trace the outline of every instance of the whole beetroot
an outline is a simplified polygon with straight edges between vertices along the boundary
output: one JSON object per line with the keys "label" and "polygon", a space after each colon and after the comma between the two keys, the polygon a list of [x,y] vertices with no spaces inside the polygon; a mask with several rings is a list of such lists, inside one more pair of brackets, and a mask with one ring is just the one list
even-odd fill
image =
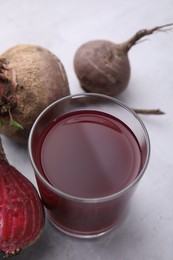
{"label": "whole beetroot", "polygon": [[156,31],[161,31],[162,28],[173,25],[173,24],[167,24],[162,26],[158,26],[151,29],[140,30],[124,43],[118,44],[105,40],[95,40],[87,42],[80,46],[77,51],[74,58],[74,67],[75,71],[80,83],[81,87],[87,92],[91,92],[103,94],[111,96],[116,96],[125,90],[129,82],[131,70],[130,63],[128,56],[128,53],[132,46],[136,44],[140,39],[147,35],[149,35]]}
{"label": "whole beetroot", "polygon": [[23,143],[27,142],[30,130],[35,120],[42,110],[51,103],[60,98],[70,94],[68,82],[65,70],[60,60],[52,53],[48,50],[42,47],[33,45],[24,44],[20,45],[17,45],[9,49],[0,56],[0,129],[0,133],[17,142]]}

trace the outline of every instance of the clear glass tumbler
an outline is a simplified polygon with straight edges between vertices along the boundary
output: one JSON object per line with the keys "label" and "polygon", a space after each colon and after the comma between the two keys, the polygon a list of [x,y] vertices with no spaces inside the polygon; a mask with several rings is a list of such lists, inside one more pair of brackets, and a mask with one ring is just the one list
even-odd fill
{"label": "clear glass tumbler", "polygon": [[[67,234],[78,237],[85,238],[91,238],[101,236],[116,227],[124,218],[127,214],[132,196],[147,167],[150,155],[150,145],[148,133],[141,119],[129,108],[114,98],[98,94],[79,94],[65,97],[53,103],[44,110],[37,118],[31,130],[29,138],[29,153],[32,165],[35,173],[38,186],[46,211],[48,218],[55,227]],[[43,149],[45,140],[56,124],[57,134],[54,135],[53,143],[49,147],[49,152],[44,157],[45,163],[48,163],[50,167],[49,171],[43,165],[42,149]],[[79,164],[79,160],[83,161],[83,155],[85,158],[85,145],[89,142],[96,142],[94,148],[99,155],[95,154],[90,157],[89,153],[86,154],[87,161],[87,165]],[[55,152],[60,143],[61,143],[61,157],[63,152],[67,158],[65,163],[58,162],[59,154]],[[75,193],[68,192],[68,189],[61,188],[62,182],[61,178],[65,178],[69,188],[75,184]],[[126,134],[129,134],[138,147],[138,154],[134,153],[130,143],[126,138]],[[85,128],[81,136],[74,137],[75,131],[69,130],[80,125],[81,129]],[[101,169],[95,176],[95,172],[91,173],[93,165],[101,167],[104,160],[104,171]],[[110,132],[116,134],[115,141],[113,137],[107,145],[108,136],[105,134]],[[106,192],[101,195],[99,194],[93,195],[95,190],[101,191],[104,187]],[[81,152],[76,159],[74,155],[78,146],[81,150]],[[85,195],[84,190],[92,188],[92,195]],[[62,174],[60,164],[65,165],[66,172]],[[67,120],[63,124],[64,130],[58,132],[63,120]],[[64,145],[62,147],[62,136],[66,133]],[[106,177],[110,174],[110,182],[108,186]],[[109,143],[111,146],[112,141],[115,143],[110,150],[109,155]],[[119,137],[123,143],[117,143],[118,150],[115,142],[119,142]],[[112,163],[111,174],[109,170],[110,163]],[[94,137],[90,136],[85,137],[89,134],[93,133]],[[78,177],[74,174],[79,169]],[[52,181],[52,177],[56,179],[56,183]],[[96,165],[94,160],[94,158],[98,159]],[[84,181],[82,175],[86,180],[86,186]],[[123,182],[128,176],[128,181]],[[99,137],[100,133],[102,133],[103,137]],[[114,159],[116,163],[114,171]],[[91,180],[94,175],[95,181]],[[115,153],[112,149],[116,148]],[[85,123],[89,124],[87,128]],[[109,159],[111,162],[105,162]],[[101,175],[105,174],[103,179]],[[119,184],[119,178],[122,180]],[[85,142],[82,138],[87,139]],[[51,169],[55,163],[55,167]],[[84,173],[89,176],[84,176]],[[90,178],[88,183],[87,178]],[[51,177],[49,179],[49,172]],[[86,169],[89,169],[88,173]]]}

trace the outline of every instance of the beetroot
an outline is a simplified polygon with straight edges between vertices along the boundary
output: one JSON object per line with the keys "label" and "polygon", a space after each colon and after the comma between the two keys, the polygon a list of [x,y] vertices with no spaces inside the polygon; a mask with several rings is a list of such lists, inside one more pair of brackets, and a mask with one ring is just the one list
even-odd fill
{"label": "beetroot", "polygon": [[6,256],[13,255],[17,254],[24,248],[29,246],[35,242],[40,236],[43,230],[45,222],[45,216],[42,204],[36,189],[30,181],[20,173],[12,166],[8,162],[3,151],[2,145],[0,140],[0,249],[5,252]]}
{"label": "beetroot", "polygon": [[116,44],[112,42],[104,40],[100,40],[90,41],[82,45],[77,51],[74,58],[74,66],[76,74],[80,82],[81,87],[88,92],[93,92],[107,95],[114,96],[118,95],[125,90],[128,84],[130,77],[130,64],[128,56],[128,53],[132,46],[136,44],[143,36],[149,35],[156,31],[160,31],[164,27],[170,26],[173,24],[166,24],[168,25],[159,26],[148,30],[148,29],[138,31],[135,35],[125,42],[121,44]]}
{"label": "beetroot", "polygon": [[60,98],[70,94],[68,82],[65,70],[60,60],[52,53],[48,50],[39,46],[23,44],[15,46],[9,49],[0,56],[0,133],[17,142],[27,142],[30,130],[36,118],[44,108],[48,106],[51,103]]}

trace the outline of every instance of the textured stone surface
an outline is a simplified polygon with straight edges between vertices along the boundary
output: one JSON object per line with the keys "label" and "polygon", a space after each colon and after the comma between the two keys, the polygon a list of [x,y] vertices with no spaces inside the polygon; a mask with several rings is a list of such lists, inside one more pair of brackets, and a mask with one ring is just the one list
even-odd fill
{"label": "textured stone surface", "polygon": [[[172,186],[173,180],[173,162],[172,158],[173,140],[172,136],[173,130],[173,107],[172,103],[173,91],[173,31],[166,33],[157,33],[146,38],[150,40],[142,42],[131,49],[129,55],[132,70],[130,82],[127,90],[118,97],[122,101],[131,107],[140,108],[161,108],[166,114],[162,116],[140,116],[148,129],[151,141],[151,159],[147,170],[141,182],[133,199],[130,212],[124,223],[115,230],[100,238],[92,240],[82,240],[69,237],[56,230],[48,222],[42,238],[34,245],[15,257],[16,260],[24,260],[28,259],[39,260],[57,259],[64,260],[153,260],[173,260],[173,208],[172,204],[173,192]],[[68,0],[59,1],[53,0],[38,0],[34,1],[26,0],[0,1],[1,21],[1,37],[0,52],[4,52],[8,48],[16,44],[23,43],[37,44],[49,49],[59,57],[64,65],[68,76],[70,88],[73,94],[82,92],[74,72],[73,65],[74,53],[81,44],[92,39],[105,39],[117,42],[123,42],[133,35],[138,30],[144,28],[150,28],[157,25],[173,22],[173,6],[171,0],[145,0],[118,1],[114,0],[90,0],[84,1],[76,0],[72,1]],[[26,146],[18,145],[13,143],[4,137],[3,142],[9,161],[35,184],[35,177],[29,159]]]}

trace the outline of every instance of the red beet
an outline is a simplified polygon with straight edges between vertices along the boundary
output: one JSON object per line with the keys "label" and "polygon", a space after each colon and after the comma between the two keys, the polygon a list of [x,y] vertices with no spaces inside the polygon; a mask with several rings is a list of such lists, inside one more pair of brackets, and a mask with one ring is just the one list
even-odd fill
{"label": "red beet", "polygon": [[156,31],[160,31],[164,27],[170,26],[171,24],[155,27],[151,29],[140,30],[132,37],[127,41],[121,44],[116,44],[112,42],[104,40],[100,40],[90,41],[82,45],[77,51],[74,58],[74,66],[76,74],[80,82],[81,87],[88,92],[92,92],[99,93],[111,96],[115,96],[119,94],[125,90],[128,84],[130,77],[130,64],[128,56],[128,53],[132,46],[136,44],[143,36],[149,35]]}
{"label": "red beet", "polygon": [[30,130],[35,120],[42,110],[58,99],[70,94],[69,86],[65,70],[63,65],[59,58],[47,49],[40,46],[25,44],[21,44],[12,47],[0,55],[0,133],[17,142],[22,143],[27,143]]}
{"label": "red beet", "polygon": [[34,243],[40,236],[43,230],[45,219],[43,207],[40,199],[36,189],[30,181],[20,173],[12,166],[8,162],[3,151],[1,141],[0,142],[0,248],[7,256],[16,254],[26,247],[27,247]]}

